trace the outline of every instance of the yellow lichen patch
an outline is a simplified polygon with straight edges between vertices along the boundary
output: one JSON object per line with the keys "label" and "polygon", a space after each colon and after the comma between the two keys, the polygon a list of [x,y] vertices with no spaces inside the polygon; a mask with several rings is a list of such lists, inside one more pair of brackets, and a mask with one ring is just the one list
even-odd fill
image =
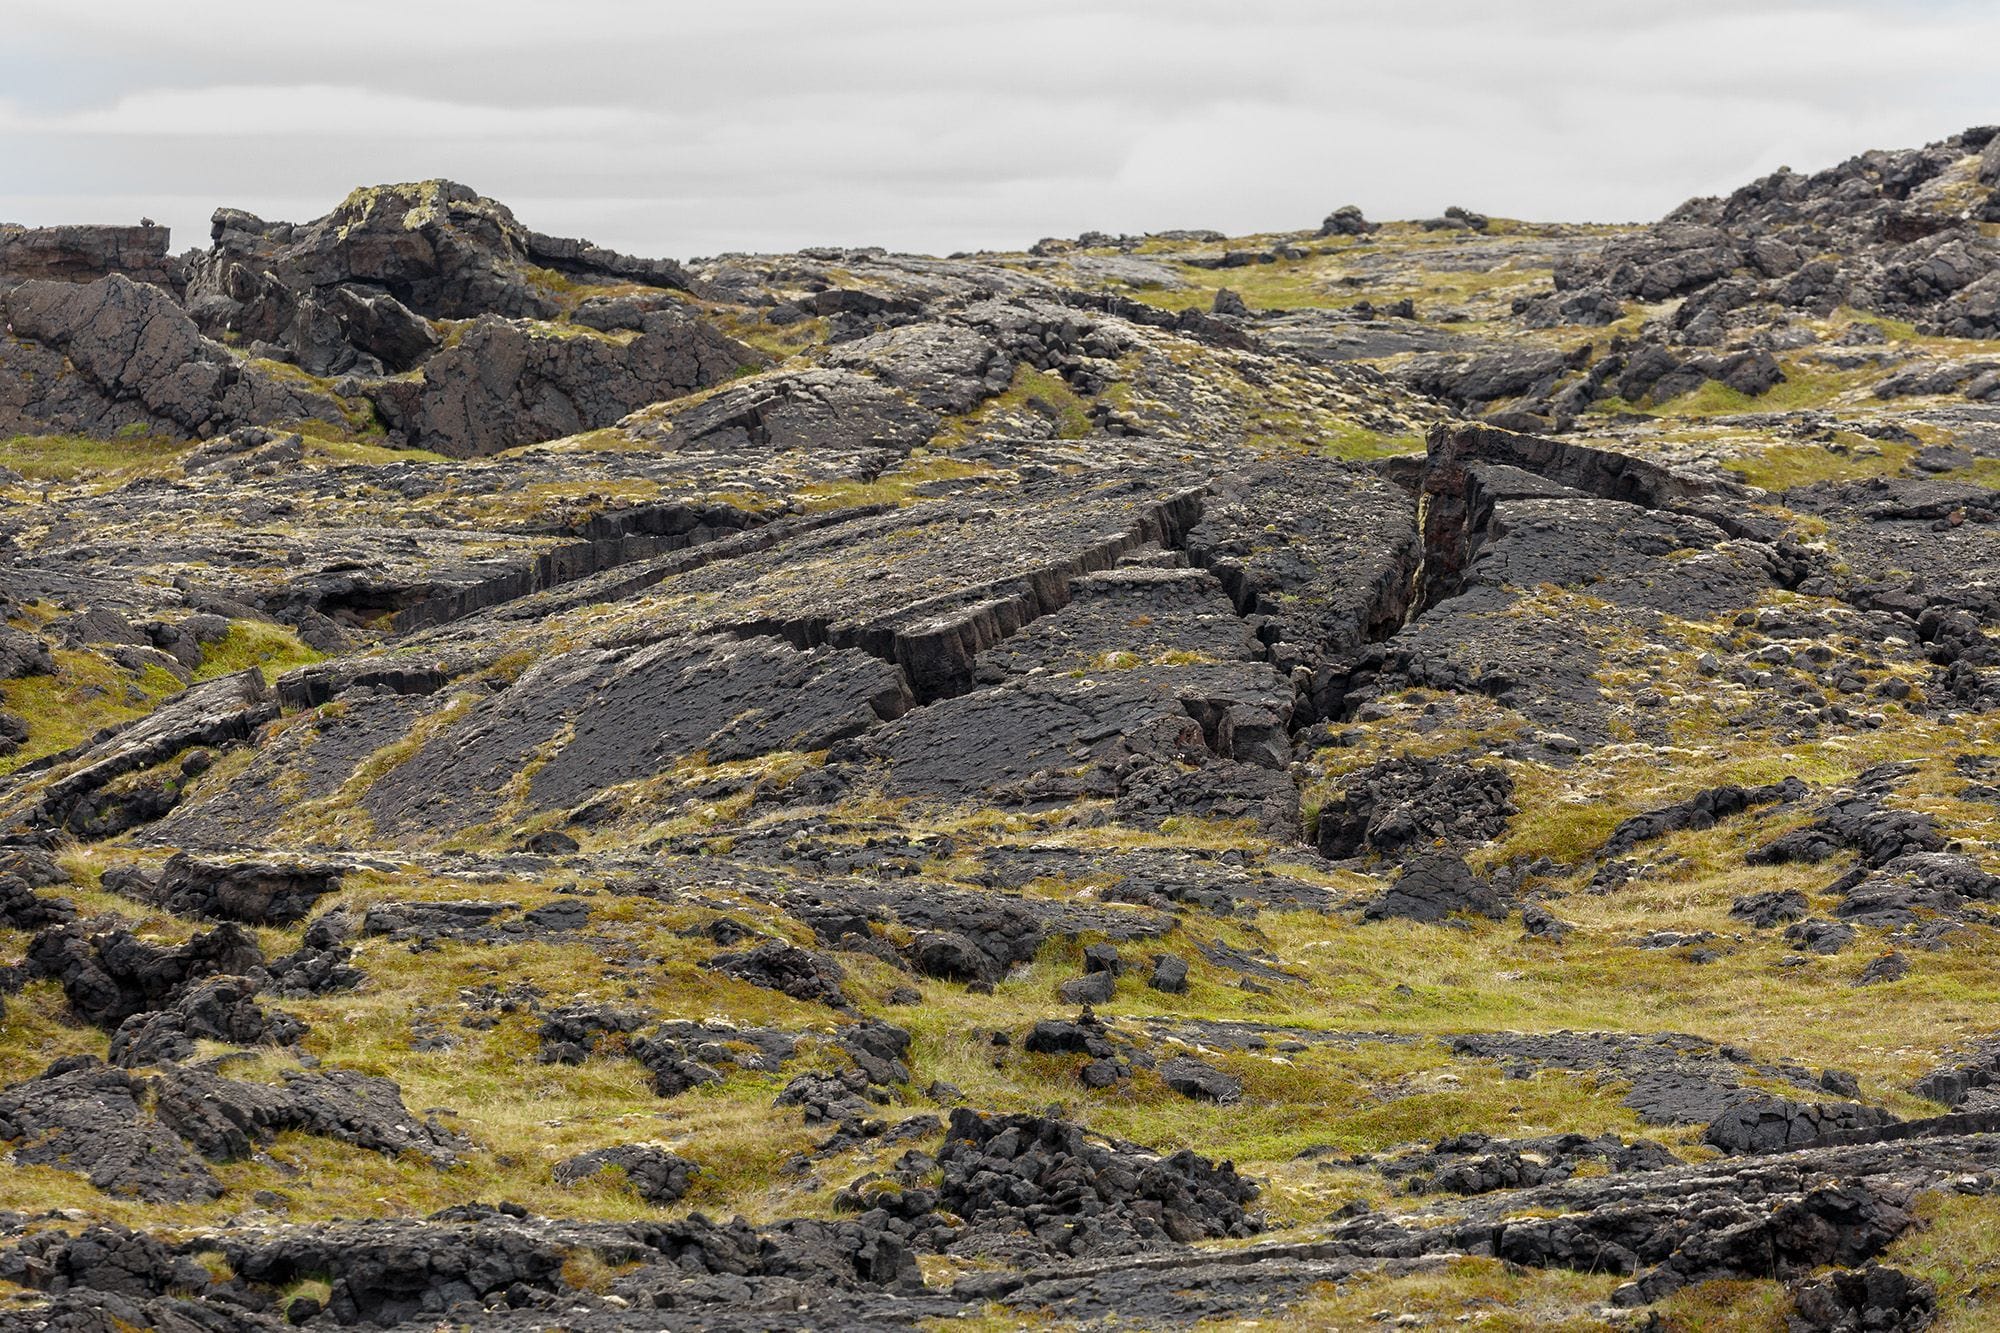
{"label": "yellow lichen patch", "polygon": [[801,486],[795,495],[806,513],[826,512],[879,504],[908,505],[923,497],[920,493],[943,483],[957,482],[994,484],[999,480],[991,464],[966,461],[922,449],[903,462],[869,480],[845,480],[811,483]]}
{"label": "yellow lichen patch", "polygon": [[1843,431],[1830,444],[1768,445],[1752,454],[1727,462],[1724,466],[1747,483],[1775,493],[1819,481],[1845,481],[1877,476],[1893,476],[1903,469],[1916,452],[1915,446],[1893,442],[1876,442]]}

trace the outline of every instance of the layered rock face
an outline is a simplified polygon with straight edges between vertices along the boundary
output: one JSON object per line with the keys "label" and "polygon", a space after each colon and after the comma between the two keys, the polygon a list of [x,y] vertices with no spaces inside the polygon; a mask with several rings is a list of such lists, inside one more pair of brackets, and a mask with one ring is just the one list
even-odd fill
{"label": "layered rock face", "polygon": [[87,282],[117,274],[175,290],[184,283],[179,263],[169,254],[170,231],[149,223],[138,226],[63,226],[34,228],[0,225],[0,288],[31,280]]}
{"label": "layered rock face", "polygon": [[1421,222],[1372,222],[1350,207],[1276,237],[1093,234],[949,260],[838,248],[671,264],[545,236],[449,181],[366,189],[299,225],[219,210],[211,248],[167,262],[163,237],[101,228],[0,235],[0,1122],[0,1270],[24,1327],[685,1329],[1049,1324],[1904,1329],[1978,1318],[2000,1140],[2000,1037],[1978,1003],[2000,914],[1999,338],[1981,303],[2000,269],[2000,139],[1978,131],[1767,181],[1629,229],[1517,223],[1456,206]]}

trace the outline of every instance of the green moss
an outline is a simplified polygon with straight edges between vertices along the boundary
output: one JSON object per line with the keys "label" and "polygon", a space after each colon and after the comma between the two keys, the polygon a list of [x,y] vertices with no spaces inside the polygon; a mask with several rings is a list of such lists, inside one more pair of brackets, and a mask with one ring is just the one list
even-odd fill
{"label": "green moss", "polygon": [[72,747],[104,728],[145,715],[162,699],[182,688],[178,679],[161,667],[150,665],[137,674],[126,672],[96,652],[57,648],[52,651],[57,668],[53,675],[26,677],[0,683],[0,707],[23,718],[30,732],[26,744],[12,755],[0,758],[0,775],[31,761]]}
{"label": "green moss", "polygon": [[11,470],[31,480],[67,482],[88,478],[122,481],[139,476],[165,474],[190,445],[173,438],[123,432],[111,439],[74,435],[17,435],[0,440],[0,468]]}
{"label": "green moss", "polygon": [[1658,1306],[1662,1333],[1708,1333],[1713,1330],[1730,1330],[1736,1333],[1783,1333],[1789,1326],[1787,1317],[1797,1309],[1786,1284],[1767,1280],[1721,1279],[1691,1285],[1672,1294]]}
{"label": "green moss", "polygon": [[1059,439],[1080,439],[1090,434],[1093,427],[1087,404],[1060,376],[1024,365],[1018,366],[1009,388],[983,403],[975,412],[947,423],[932,442],[932,448],[951,448],[975,436],[983,425],[1010,414],[1034,411],[1054,421]]}
{"label": "green moss", "polygon": [[254,667],[259,668],[269,684],[284,672],[323,659],[325,655],[307,646],[288,627],[266,622],[239,620],[232,622],[223,640],[203,646],[201,663],[194,676],[200,680],[233,674]]}
{"label": "green moss", "polygon": [[1320,452],[1330,457],[1354,461],[1367,461],[1380,458],[1425,452],[1425,443],[1422,435],[1411,432],[1391,432],[1375,430],[1348,419],[1336,419],[1322,427],[1315,442]]}
{"label": "green moss", "polygon": [[1889,476],[1900,472],[1917,451],[1916,446],[1894,442],[1877,442],[1849,434],[1829,444],[1767,445],[1753,456],[1728,461],[1723,465],[1745,482],[1775,493],[1816,482],[1854,480],[1877,476]]}
{"label": "green moss", "polygon": [[31,981],[9,997],[5,1010],[0,1012],[0,1079],[10,1084],[35,1076],[57,1059],[80,1054],[103,1055],[106,1044],[103,1035],[71,1018],[66,999],[58,983],[51,980]]}

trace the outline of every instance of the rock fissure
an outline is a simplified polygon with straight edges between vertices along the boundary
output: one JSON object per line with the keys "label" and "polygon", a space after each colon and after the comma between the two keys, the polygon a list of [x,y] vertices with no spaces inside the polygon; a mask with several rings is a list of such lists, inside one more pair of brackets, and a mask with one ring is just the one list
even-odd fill
{"label": "rock fissure", "polygon": [[898,668],[904,675],[919,706],[965,694],[974,688],[974,665],[979,655],[1068,603],[1073,578],[1112,568],[1122,556],[1146,546],[1173,547],[1200,516],[1203,488],[1195,487],[1146,507],[1127,531],[1092,544],[1070,557],[997,584],[901,609],[891,624],[846,624],[828,616],[792,619],[769,619],[736,624],[728,631],[740,637],[776,637],[802,650],[824,647],[860,650]]}

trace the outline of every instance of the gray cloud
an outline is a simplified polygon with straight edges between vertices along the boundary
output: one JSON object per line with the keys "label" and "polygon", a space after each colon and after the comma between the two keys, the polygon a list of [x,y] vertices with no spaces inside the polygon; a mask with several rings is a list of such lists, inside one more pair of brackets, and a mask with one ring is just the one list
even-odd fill
{"label": "gray cloud", "polygon": [[1382,217],[1426,215],[1453,201],[1512,216],[1608,221],[1657,216],[1690,195],[1722,191],[1781,164],[1811,169],[1868,147],[1915,145],[2000,114],[1969,53],[2000,49],[2000,14],[1981,4],[1686,0],[1671,6],[1621,0],[1428,0],[1421,5],[1300,0],[1030,0],[974,10],[919,0],[738,0],[727,6],[599,0],[359,0],[313,9],[240,0],[10,0],[0,63],[0,142],[8,146],[0,218],[31,222],[155,217],[174,225],[180,245],[205,244],[207,212],[220,203],[293,218],[321,214],[355,184],[447,175],[509,202],[530,224],[641,252],[678,255],[844,241],[933,251],[1026,244],[1040,235],[1205,225],[1237,232],[1304,226],[1344,201]]}

